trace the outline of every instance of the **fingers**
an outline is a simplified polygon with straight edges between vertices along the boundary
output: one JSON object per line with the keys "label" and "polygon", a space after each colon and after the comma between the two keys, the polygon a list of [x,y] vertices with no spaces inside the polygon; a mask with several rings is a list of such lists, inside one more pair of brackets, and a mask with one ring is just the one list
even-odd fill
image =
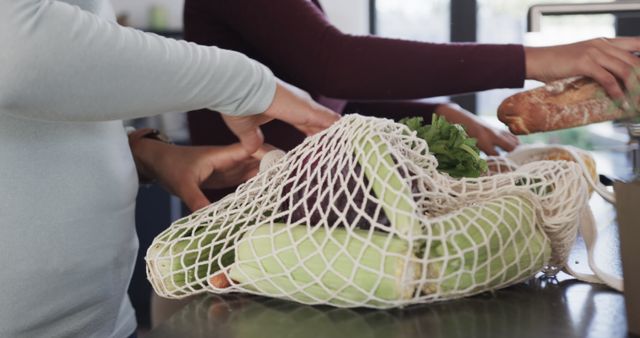
{"label": "fingers", "polygon": [[251,155],[254,158],[260,160],[264,157],[264,155],[271,151],[276,150],[278,150],[278,148],[272,145],[268,144],[263,144],[258,150]]}
{"label": "fingers", "polygon": [[256,129],[242,133],[236,135],[238,136],[242,146],[247,153],[251,153],[260,147],[264,141],[264,136],[260,128],[256,128]]}
{"label": "fingers", "polygon": [[629,97],[633,97],[637,95],[640,90],[640,58],[622,49],[616,47],[605,51],[609,56],[611,58],[618,61],[616,65],[617,68],[616,73],[620,79],[622,79],[626,88],[626,91]]}
{"label": "fingers", "polygon": [[307,134],[314,134],[329,127],[339,119],[340,115],[333,111],[315,102],[308,93],[296,87],[281,81],[282,89],[286,90],[285,96],[289,96],[299,107],[296,108],[303,114],[297,114],[292,118],[299,118],[296,124],[300,124],[302,132],[307,131]]}
{"label": "fingers", "polygon": [[189,208],[193,211],[200,209],[211,204],[200,187],[213,188],[219,188],[237,185],[256,175],[258,169],[259,161],[253,158],[241,143],[223,146],[181,147],[180,156],[176,157],[177,161],[168,164],[175,169],[165,171],[169,174],[159,177],[167,189],[180,197]]}
{"label": "fingers", "polygon": [[515,146],[516,148],[519,144],[520,146],[520,139],[515,135],[510,132],[506,131],[503,132],[508,135],[508,136],[511,140]]}
{"label": "fingers", "polygon": [[629,52],[633,52],[640,51],[640,38],[636,37],[616,37],[618,38],[606,39],[606,41],[617,47]]}
{"label": "fingers", "polygon": [[245,182],[258,174],[260,161],[250,158],[227,170],[219,170],[214,172],[205,180],[201,183],[201,187],[207,189],[217,189],[230,187],[234,187]]}
{"label": "fingers", "polygon": [[271,118],[262,114],[257,115],[239,117],[223,115],[224,121],[234,134],[239,138],[240,142],[249,154],[257,151],[264,141],[264,137],[260,128],[261,125],[271,120]]}
{"label": "fingers", "polygon": [[322,106],[311,101],[310,101],[303,104],[301,103],[295,114],[291,114],[283,115],[280,119],[293,125],[307,136],[313,135],[328,128],[340,118],[340,115]]}
{"label": "fingers", "polygon": [[307,135],[312,135],[331,126],[336,121],[340,118],[340,115],[318,104],[311,99],[308,94],[283,83],[278,83],[273,103],[264,113],[264,115],[284,121],[292,125]]}
{"label": "fingers", "polygon": [[635,68],[640,66],[640,58],[631,51],[627,50],[628,49],[621,48],[616,45],[612,43],[608,43],[612,46],[604,50],[604,51],[612,56],[617,58],[624,62],[631,67]]}
{"label": "fingers", "polygon": [[256,176],[259,172],[259,162],[256,162],[249,164],[244,171],[244,175],[241,177],[241,181],[244,182]]}
{"label": "fingers", "polygon": [[498,156],[499,154],[495,148],[493,143],[489,142],[485,143],[479,143],[478,145],[481,150],[487,155],[492,156]]}
{"label": "fingers", "polygon": [[497,132],[497,133],[483,139],[479,140],[478,147],[489,156],[498,156],[499,154],[495,147],[497,146],[505,151],[509,152],[515,149],[520,143],[518,138],[514,135],[510,133],[505,131]]}
{"label": "fingers", "polygon": [[589,56],[593,65],[588,68],[587,75],[591,77],[601,84],[605,90],[613,99],[620,100],[624,100],[625,97],[624,92],[617,79],[622,79],[627,80],[632,73],[632,68],[625,62],[616,56],[612,55],[612,52],[605,52],[604,49],[591,49],[589,52]]}
{"label": "fingers", "polygon": [[575,76],[589,76],[602,85],[608,95],[615,100],[625,102],[625,92],[634,93],[640,91],[639,84],[640,60],[634,52],[640,51],[640,37],[623,37],[610,39],[600,38],[569,44],[549,47],[525,48],[525,56],[527,76],[545,82]]}
{"label": "fingers", "polygon": [[[622,102],[626,102],[625,91],[633,93],[638,91],[638,70],[640,67],[640,59],[631,52],[640,50],[640,39],[633,37],[626,38],[604,39],[597,39],[589,41],[591,46],[586,50],[587,60],[586,71],[584,75],[590,76],[603,86],[608,95],[615,100]],[[624,83],[624,88],[619,84]]]}
{"label": "fingers", "polygon": [[179,189],[176,193],[180,198],[189,208],[193,212],[194,212],[209,205],[210,202],[199,187],[195,183],[185,185]]}
{"label": "fingers", "polygon": [[[231,168],[250,157],[250,153],[245,148],[244,144],[236,143],[231,145],[226,146],[212,147],[209,154],[209,162],[214,171],[217,170],[226,170]],[[260,145],[256,148],[260,149]]]}
{"label": "fingers", "polygon": [[634,68],[634,76],[632,76],[627,89],[628,97],[631,98],[631,108],[636,111],[640,111],[640,67]]}
{"label": "fingers", "polygon": [[615,100],[624,100],[624,93],[617,80],[615,76],[606,69],[604,68],[598,68],[594,67],[594,69],[586,73],[586,75],[592,78],[600,84],[605,90],[609,96]]}
{"label": "fingers", "polygon": [[256,176],[259,172],[260,160],[253,157],[249,157],[229,166],[228,163],[224,166],[217,165],[218,167],[211,171],[211,173],[199,184],[201,188],[208,189],[217,189],[237,186]]}
{"label": "fingers", "polygon": [[233,132],[239,138],[241,143],[247,151],[251,154],[257,151],[264,141],[264,137],[259,127],[263,124],[273,119],[279,119],[292,125],[307,135],[312,135],[329,127],[340,118],[340,115],[314,102],[307,93],[303,91],[279,81],[276,87],[276,92],[273,101],[268,109],[262,114],[241,117],[223,116],[226,123]]}
{"label": "fingers", "polygon": [[333,124],[340,119],[340,115],[329,109],[318,104],[315,104],[315,109],[311,112],[310,121],[310,126],[309,130],[311,135],[319,132],[329,127]]}
{"label": "fingers", "polygon": [[502,132],[497,138],[495,143],[502,149],[508,152],[512,151],[519,143],[519,139],[514,135],[508,132]]}

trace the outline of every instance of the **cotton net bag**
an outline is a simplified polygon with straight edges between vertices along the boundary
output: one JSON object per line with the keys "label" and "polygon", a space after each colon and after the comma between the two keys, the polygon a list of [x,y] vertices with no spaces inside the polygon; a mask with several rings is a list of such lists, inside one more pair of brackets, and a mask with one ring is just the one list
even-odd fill
{"label": "cotton net bag", "polygon": [[155,239],[146,255],[148,277],[158,295],[168,298],[180,298],[203,292],[221,293],[241,292],[293,300],[301,303],[353,307],[387,308],[459,298],[508,286],[530,278],[543,269],[564,266],[575,239],[579,215],[587,205],[588,192],[582,170],[577,164],[564,161],[537,161],[520,165],[507,160],[495,159],[489,162],[492,173],[484,177],[456,179],[437,171],[437,161],[429,152],[428,144],[407,127],[389,120],[350,114],[323,132],[309,138],[289,153],[271,153],[262,161],[260,173],[223,199],[175,222]]}

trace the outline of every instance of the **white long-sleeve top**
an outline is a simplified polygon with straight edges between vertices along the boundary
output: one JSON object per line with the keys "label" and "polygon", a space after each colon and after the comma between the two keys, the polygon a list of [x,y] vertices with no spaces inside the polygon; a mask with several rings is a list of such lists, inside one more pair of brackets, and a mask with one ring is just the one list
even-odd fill
{"label": "white long-sleeve top", "polygon": [[268,69],[238,53],[171,40],[116,25],[107,0],[75,0],[66,2],[47,0],[0,0],[0,337],[126,337],[135,330],[135,317],[126,293],[138,246],[134,225],[135,198],[137,191],[137,175],[121,120],[163,113],[206,108],[237,115],[258,113],[268,109],[275,92],[275,79]]}

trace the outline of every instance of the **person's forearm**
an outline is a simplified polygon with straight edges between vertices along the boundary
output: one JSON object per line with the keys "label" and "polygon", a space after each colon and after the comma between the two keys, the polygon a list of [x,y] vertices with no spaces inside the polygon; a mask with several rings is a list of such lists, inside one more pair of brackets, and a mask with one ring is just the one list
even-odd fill
{"label": "person's forearm", "polygon": [[439,105],[435,110],[434,113],[445,118],[448,122],[453,123],[461,124],[465,125],[471,120],[476,119],[475,115],[454,103],[448,103]]}
{"label": "person's forearm", "polygon": [[128,134],[129,143],[133,157],[140,180],[143,183],[157,181],[158,176],[154,168],[157,166],[156,162],[163,159],[163,155],[168,147],[175,147],[175,145],[170,144],[153,139],[145,138],[143,137],[145,130],[138,130]]}
{"label": "person's forearm", "polygon": [[168,112],[205,108],[215,109],[224,113],[240,115],[263,112],[271,103],[275,90],[275,79],[269,70],[239,53],[177,41],[119,26],[93,14],[59,1],[31,0],[20,1],[0,0],[0,43],[3,49],[0,65],[0,104],[7,112],[28,118],[61,121],[100,121],[126,119]]}
{"label": "person's forearm", "polygon": [[326,57],[323,67],[317,67],[326,74],[322,82],[317,84],[323,95],[354,99],[414,99],[472,92],[497,88],[522,88],[525,76],[523,46],[513,45],[448,44],[434,44],[372,37],[354,36],[335,33],[339,35],[326,39],[322,49],[332,50],[331,55]]}
{"label": "person's forearm", "polygon": [[523,47],[518,45],[433,44],[371,36],[355,36],[342,33],[330,24],[321,12],[310,1],[296,0],[253,0],[219,1],[191,0],[186,2],[185,13],[185,36],[195,41],[206,43],[213,43],[211,35],[220,34],[211,28],[211,22],[218,20],[225,23],[242,37],[236,37],[252,47],[279,76],[291,83],[313,93],[330,97],[357,100],[414,99],[503,87],[519,87],[523,85],[525,69]]}

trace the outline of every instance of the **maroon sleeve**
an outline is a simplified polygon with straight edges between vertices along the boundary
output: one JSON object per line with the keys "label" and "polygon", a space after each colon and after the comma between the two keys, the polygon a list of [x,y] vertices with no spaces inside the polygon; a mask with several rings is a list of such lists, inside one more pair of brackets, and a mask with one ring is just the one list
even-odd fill
{"label": "maroon sleeve", "polygon": [[189,16],[205,16],[196,19],[200,21],[207,20],[206,15],[212,20],[221,20],[244,40],[249,42],[274,72],[284,79],[308,91],[330,97],[359,100],[364,99],[412,99],[455,94],[497,88],[522,87],[525,75],[523,46],[517,45],[457,44],[437,44],[384,38],[372,36],[355,36],[342,33],[328,22],[321,10],[308,0],[190,0],[186,3],[210,2],[205,6],[216,7],[211,11],[190,11],[185,20],[189,22]]}

